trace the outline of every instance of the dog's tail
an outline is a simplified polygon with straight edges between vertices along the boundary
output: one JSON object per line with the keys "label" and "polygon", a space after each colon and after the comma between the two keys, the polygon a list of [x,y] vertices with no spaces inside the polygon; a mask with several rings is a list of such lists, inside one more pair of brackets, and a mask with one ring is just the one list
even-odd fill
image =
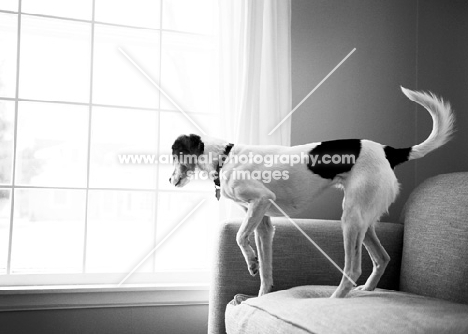
{"label": "dog's tail", "polygon": [[409,160],[418,159],[423,157],[430,152],[447,143],[451,138],[454,132],[454,123],[455,119],[449,103],[431,93],[420,92],[414,91],[401,87],[403,93],[411,100],[423,106],[430,114],[433,120],[433,126],[432,131],[427,139],[420,144],[407,148],[401,149],[397,149],[387,146],[384,149],[387,157],[392,167]]}

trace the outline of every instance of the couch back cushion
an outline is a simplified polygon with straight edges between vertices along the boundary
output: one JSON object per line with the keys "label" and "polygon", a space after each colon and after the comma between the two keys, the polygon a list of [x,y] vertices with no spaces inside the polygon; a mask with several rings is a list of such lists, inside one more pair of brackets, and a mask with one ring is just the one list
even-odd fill
{"label": "couch back cushion", "polygon": [[468,173],[454,173],[436,176],[427,180],[414,190],[405,206],[402,216],[404,223],[404,238],[400,286],[400,290],[427,296],[468,304]]}

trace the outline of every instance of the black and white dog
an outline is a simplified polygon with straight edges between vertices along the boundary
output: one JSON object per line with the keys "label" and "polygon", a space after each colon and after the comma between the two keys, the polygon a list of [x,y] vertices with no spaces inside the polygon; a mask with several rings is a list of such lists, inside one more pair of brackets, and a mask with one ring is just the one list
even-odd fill
{"label": "black and white dog", "polygon": [[[292,147],[272,146],[234,145],[222,140],[206,138],[191,134],[178,137],[172,147],[175,164],[174,172],[169,180],[175,187],[183,187],[191,180],[190,175],[197,170],[209,173],[217,186],[218,198],[220,185],[221,194],[244,207],[247,214],[237,234],[237,242],[245,258],[250,274],[255,275],[260,271],[261,284],[259,295],[269,293],[273,285],[272,270],[272,243],[274,230],[269,217],[282,216],[281,212],[272,204],[271,199],[290,216],[299,213],[327,187],[338,186],[344,190],[342,224],[345,252],[345,274],[355,281],[361,276],[361,249],[364,244],[373,262],[373,271],[361,290],[374,290],[378,283],[390,259],[376,235],[374,226],[395,199],[399,191],[399,184],[394,173],[394,167],[406,161],[420,158],[446,143],[454,132],[454,118],[450,105],[434,95],[402,88],[403,93],[411,100],[425,107],[433,118],[433,128],[431,134],[423,143],[407,148],[395,148],[368,140],[351,139],[312,143]],[[332,297],[345,297],[352,288],[352,282],[344,276]],[[255,231],[258,258],[249,243],[248,236]],[[293,157],[308,156],[307,162],[291,164]],[[200,158],[187,162],[183,158],[190,155]],[[237,158],[241,156],[254,158],[249,160]],[[260,176],[269,175],[268,182]]]}

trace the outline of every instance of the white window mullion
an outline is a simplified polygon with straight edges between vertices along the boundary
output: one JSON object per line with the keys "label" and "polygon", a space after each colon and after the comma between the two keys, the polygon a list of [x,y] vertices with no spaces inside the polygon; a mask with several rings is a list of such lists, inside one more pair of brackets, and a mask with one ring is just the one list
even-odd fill
{"label": "white window mullion", "polygon": [[18,19],[17,26],[18,24],[17,43],[16,85],[15,100],[15,107],[14,126],[13,149],[12,174],[12,178],[11,182],[12,186],[10,196],[10,215],[9,238],[8,252],[7,265],[7,275],[11,275],[12,244],[13,246],[14,206],[15,191],[14,187],[15,183],[16,159],[17,135],[18,123],[18,111],[19,83],[20,60],[21,28],[21,10],[22,0],[18,0]]}
{"label": "white window mullion", "polygon": [[90,89],[89,94],[88,135],[87,169],[86,190],[85,218],[84,227],[83,264],[82,269],[82,273],[86,273],[87,240],[88,224],[89,193],[90,168],[91,148],[92,114],[93,104],[93,89],[94,49],[94,39],[95,17],[95,4],[96,0],[93,0],[92,7],[91,35],[90,62]]}
{"label": "white window mullion", "polygon": [[[114,259],[119,263],[130,263],[156,244],[184,210],[188,210],[195,199],[213,194],[210,188],[197,185],[183,190],[171,188],[167,182],[170,166],[156,164],[147,168],[130,166],[123,173],[112,159],[121,147],[140,153],[152,152],[159,156],[170,149],[172,136],[195,131],[168,102],[161,101],[162,92],[139,89],[146,83],[123,64],[117,67],[110,59],[108,49],[116,45],[128,46],[128,51],[142,56],[139,60],[159,83],[185,104],[184,110],[199,121],[207,124],[217,117],[212,109],[210,98],[203,99],[212,79],[199,74],[212,73],[206,61],[211,55],[207,36],[208,30],[201,20],[208,19],[207,0],[204,5],[192,5],[190,0],[178,0],[176,5],[161,0],[158,5],[148,0],[151,6],[125,1],[137,19],[130,23],[126,9],[116,23],[100,16],[100,2],[93,0],[84,1],[79,15],[52,5],[50,0],[36,6],[32,1],[18,0],[18,9],[8,8],[12,17],[17,15],[16,27],[10,24],[12,71],[10,93],[0,99],[10,101],[9,117],[15,121],[9,129],[11,184],[0,184],[0,191],[10,192],[10,207],[6,207],[3,216],[7,257],[6,275],[0,275],[0,287],[68,284],[116,284],[123,275],[120,267],[109,264]],[[129,284],[184,284],[189,281],[203,284],[207,281],[206,262],[196,260],[204,258],[204,247],[190,255],[193,262],[179,256],[178,250],[169,250],[195,234],[203,236],[208,212],[213,212],[214,204],[207,203],[193,220],[202,222],[196,229],[183,230],[144,266],[129,279]],[[199,13],[192,23],[186,24],[186,3]],[[109,0],[103,10],[112,13],[113,1]],[[141,15],[154,22],[147,26],[139,20]],[[123,82],[121,92],[111,85]],[[108,75],[106,80],[98,80],[115,70],[116,76]],[[102,91],[107,92],[106,100],[99,98]],[[200,78],[200,83],[193,86],[194,78]],[[38,237],[40,231],[50,242]],[[155,103],[142,103],[146,99]]]}
{"label": "white window mullion", "polygon": [[[158,229],[157,222],[157,218],[159,195],[159,165],[157,165],[156,176],[156,191],[155,195],[154,218],[154,248],[157,244],[157,233]],[[163,7],[163,0],[161,0],[160,3],[159,39],[159,73],[158,84],[161,88],[161,74],[162,52],[162,25],[163,17],[162,19]],[[161,122],[161,93],[158,89],[158,96],[159,94],[158,103],[158,122],[157,126],[158,132],[158,144],[157,153],[160,154],[161,150],[161,133],[160,129],[162,125]],[[156,254],[153,254],[153,262],[152,260],[153,272],[157,271],[156,270]]]}

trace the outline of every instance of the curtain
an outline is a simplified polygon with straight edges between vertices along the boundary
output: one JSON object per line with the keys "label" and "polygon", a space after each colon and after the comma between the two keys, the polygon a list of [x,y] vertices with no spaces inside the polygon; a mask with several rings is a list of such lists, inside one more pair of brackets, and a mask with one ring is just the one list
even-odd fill
{"label": "curtain", "polygon": [[[291,0],[218,0],[219,14],[220,110],[223,138],[235,144],[269,144],[290,145],[290,118],[269,136],[270,131],[291,111],[291,58],[290,54],[291,44]],[[244,211],[232,202],[221,197],[220,206],[220,220],[246,215]],[[216,310],[210,308],[209,333],[218,333],[220,329],[216,319]],[[210,307],[217,296],[214,296],[210,291]],[[219,270],[215,266],[212,270]]]}
{"label": "curtain", "polygon": [[291,110],[291,58],[290,54],[291,44],[291,0],[219,0],[220,92],[220,111],[224,138],[234,143],[253,144],[271,144],[290,145],[290,118],[285,122],[272,134],[268,134]]}
{"label": "curtain", "polygon": [[[291,73],[291,0],[218,0],[219,12],[219,77],[221,127],[224,139],[236,144],[290,145],[291,129],[290,117],[272,135],[268,134],[292,110]],[[236,204],[221,197],[220,206],[220,220],[241,216],[245,213]]]}

